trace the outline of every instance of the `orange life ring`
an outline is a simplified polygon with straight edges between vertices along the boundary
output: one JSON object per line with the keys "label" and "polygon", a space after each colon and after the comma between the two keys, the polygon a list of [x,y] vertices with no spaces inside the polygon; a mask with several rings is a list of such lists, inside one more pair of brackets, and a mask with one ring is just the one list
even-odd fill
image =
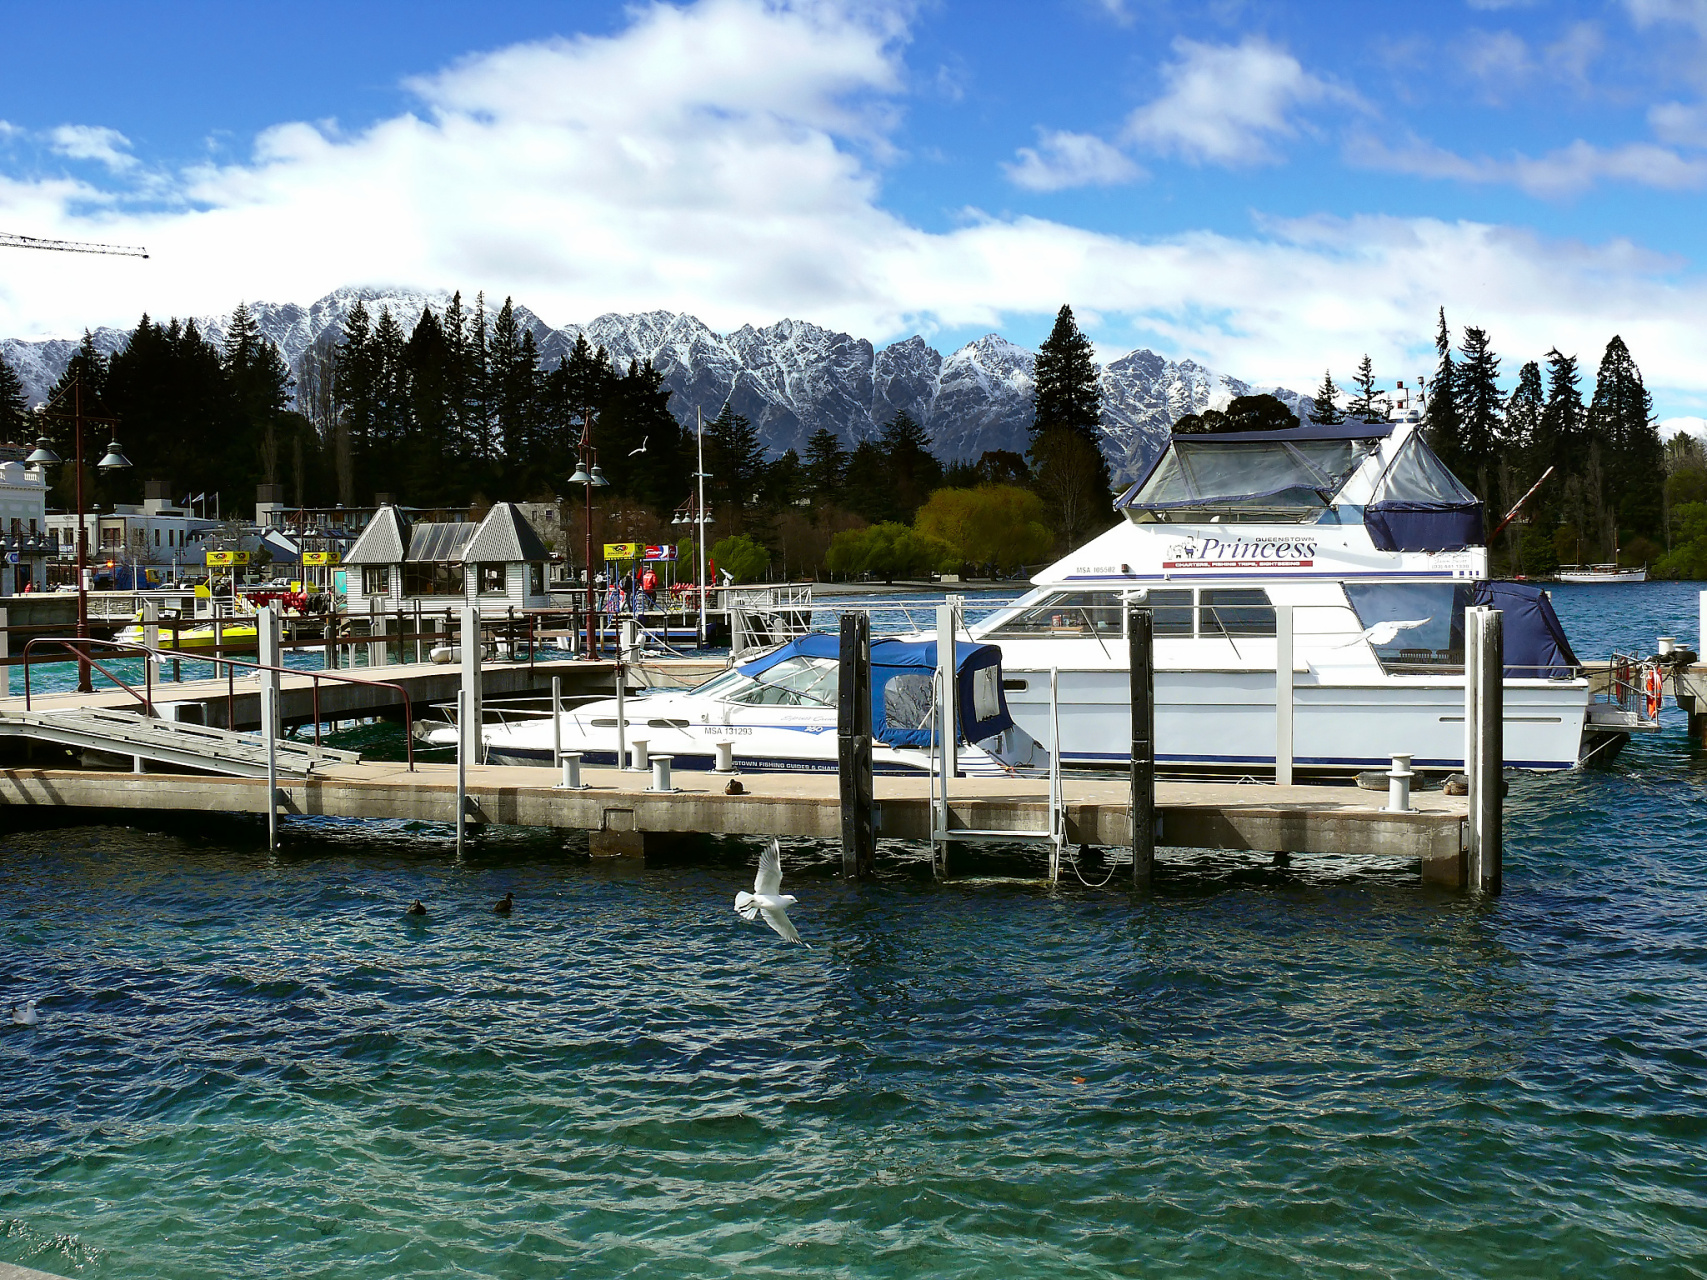
{"label": "orange life ring", "polygon": [[1646,710],[1648,720],[1657,719],[1661,708],[1664,683],[1662,674],[1657,667],[1649,667],[1645,677]]}

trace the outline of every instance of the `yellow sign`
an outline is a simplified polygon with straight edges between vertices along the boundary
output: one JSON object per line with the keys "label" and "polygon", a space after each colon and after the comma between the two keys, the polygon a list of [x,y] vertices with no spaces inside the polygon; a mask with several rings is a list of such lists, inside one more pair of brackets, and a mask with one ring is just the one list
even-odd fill
{"label": "yellow sign", "polygon": [[341,553],[336,551],[309,551],[303,553],[302,562],[305,566],[321,566],[336,565],[341,562]]}
{"label": "yellow sign", "polygon": [[206,556],[206,564],[211,567],[228,567],[240,565],[247,565],[249,561],[249,553],[245,551],[209,551]]}
{"label": "yellow sign", "polygon": [[610,543],[604,544],[604,555],[606,560],[624,560],[637,558],[640,553],[640,544],[625,542],[623,543]]}

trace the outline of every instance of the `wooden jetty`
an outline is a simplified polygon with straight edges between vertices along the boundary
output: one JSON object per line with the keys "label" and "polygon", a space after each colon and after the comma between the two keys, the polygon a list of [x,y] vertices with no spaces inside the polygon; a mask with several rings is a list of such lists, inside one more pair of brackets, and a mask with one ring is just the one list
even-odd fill
{"label": "wooden jetty", "polygon": [[[468,821],[588,831],[595,855],[642,856],[689,832],[839,840],[842,830],[837,774],[742,774],[742,795],[726,795],[726,776],[676,772],[670,793],[649,790],[650,775],[611,768],[583,769],[584,790],[561,789],[555,772],[542,767],[466,766]],[[1434,792],[1412,794],[1413,813],[1383,813],[1384,794],[1343,787],[1162,781],[1156,784],[1157,844],[1189,848],[1380,856],[1419,860],[1424,882],[1462,888],[1466,877],[1466,800]],[[0,805],[126,811],[265,813],[265,779],[70,769],[0,770]],[[280,809],[287,814],[455,823],[457,787],[456,765],[361,762],[320,767],[308,778],[279,778]],[[959,779],[949,803],[955,826],[1021,833],[1046,825],[1049,799],[1046,779]],[[1128,783],[1119,778],[1068,778],[1062,795],[1067,838],[1075,844],[1130,847],[1132,839]],[[884,776],[874,779],[874,827],[878,839],[929,841],[933,818],[929,779]]]}

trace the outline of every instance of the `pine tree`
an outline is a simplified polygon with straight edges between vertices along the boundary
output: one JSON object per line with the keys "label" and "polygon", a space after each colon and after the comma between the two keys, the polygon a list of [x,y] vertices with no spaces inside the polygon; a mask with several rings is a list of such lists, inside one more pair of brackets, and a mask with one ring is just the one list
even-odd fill
{"label": "pine tree", "polygon": [[277,347],[266,337],[243,302],[236,309],[224,343],[223,363],[237,398],[263,481],[270,484],[278,482],[280,461],[280,420],[285,411],[293,381],[287,365]]}
{"label": "pine tree", "polygon": [[33,426],[21,380],[13,369],[0,353],[0,438],[8,441],[33,443],[32,436]]}
{"label": "pine tree", "polygon": [[1663,497],[1665,452],[1652,414],[1652,404],[1639,370],[1622,338],[1615,335],[1607,345],[1597,376],[1595,392],[1587,414],[1586,426],[1591,438],[1599,444],[1606,471],[1605,505],[1615,536],[1620,528],[1638,536],[1663,536]]}
{"label": "pine tree", "polygon": [[808,440],[804,465],[806,485],[809,493],[817,502],[841,505],[841,490],[846,477],[849,455],[842,447],[840,438],[826,427],[819,427]]}
{"label": "pine tree", "polygon": [[1315,407],[1311,415],[1311,421],[1324,425],[1334,425],[1345,421],[1345,414],[1338,408],[1337,398],[1340,393],[1331,376],[1331,371],[1325,369],[1323,382],[1315,394],[1314,401]]}
{"label": "pine tree", "polygon": [[893,502],[890,518],[909,524],[932,490],[942,485],[943,465],[931,452],[928,432],[905,411],[901,411],[880,431],[879,446],[883,455]]}
{"label": "pine tree", "polygon": [[707,485],[707,504],[721,504],[727,512],[722,521],[731,532],[742,532],[747,523],[745,510],[760,486],[764,467],[764,450],[749,419],[734,412],[731,404],[726,402],[715,419],[704,427],[706,470],[711,475]]}
{"label": "pine tree", "polygon": [[1051,333],[1039,349],[1034,370],[1034,420],[1031,428],[1034,438],[1051,429],[1066,428],[1080,433],[1094,446],[1099,445],[1101,414],[1100,382],[1091,342],[1078,329],[1070,306],[1061,306]]}
{"label": "pine tree", "polygon": [[1347,402],[1344,413],[1344,420],[1356,422],[1377,422],[1385,420],[1385,411],[1377,392],[1371,358],[1365,353],[1361,359],[1353,379],[1353,392]]}
{"label": "pine tree", "polygon": [[1424,421],[1425,437],[1432,450],[1462,479],[1470,473],[1461,454],[1455,367],[1451,352],[1451,338],[1442,307],[1440,311],[1435,344],[1438,360],[1435,376],[1428,387]]}
{"label": "pine tree", "polygon": [[1039,350],[1035,366],[1034,417],[1029,455],[1039,494],[1051,508],[1051,517],[1072,545],[1094,524],[1108,517],[1110,504],[1111,473],[1101,450],[1101,414],[1100,383],[1090,341],[1079,331],[1069,306],[1061,307],[1051,333]]}
{"label": "pine tree", "polygon": [[1495,496],[1493,485],[1497,468],[1500,442],[1504,433],[1504,398],[1498,387],[1499,359],[1493,352],[1486,331],[1468,326],[1461,349],[1465,361],[1453,373],[1459,431],[1459,457],[1477,494],[1487,502]]}
{"label": "pine tree", "polygon": [[1521,367],[1517,384],[1506,403],[1504,440],[1507,446],[1525,455],[1525,471],[1536,477],[1545,469],[1545,464],[1536,469],[1527,456],[1534,447],[1538,437],[1544,400],[1539,365],[1531,360]]}

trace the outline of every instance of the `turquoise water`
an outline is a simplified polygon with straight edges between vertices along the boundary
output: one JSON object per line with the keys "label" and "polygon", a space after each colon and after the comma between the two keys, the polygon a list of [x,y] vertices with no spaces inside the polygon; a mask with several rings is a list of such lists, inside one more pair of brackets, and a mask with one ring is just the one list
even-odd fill
{"label": "turquoise water", "polygon": [[[663,1276],[1699,1276],[1707,1273],[1707,915],[1707,765],[1668,706],[1665,730],[1604,771],[1512,778],[1506,894],[1485,904],[1421,888],[1407,865],[1168,852],[1153,895],[970,876],[935,885],[919,849],[884,848],[876,884],[843,884],[833,847],[791,843],[784,860],[807,950],[791,948],[729,910],[756,863],[757,842],[709,841],[680,860],[640,868],[589,863],[582,840],[495,831],[458,864],[443,828],[293,823],[276,857],[249,821],[9,830],[0,847],[0,1002],[39,996],[41,1025],[0,1031],[0,1258],[68,1275],[124,1277]],[[1692,587],[1561,589],[1559,609],[1584,654],[1695,634]],[[519,901],[510,920],[488,909],[508,889]],[[401,914],[415,896],[433,910],[423,923]]]}

